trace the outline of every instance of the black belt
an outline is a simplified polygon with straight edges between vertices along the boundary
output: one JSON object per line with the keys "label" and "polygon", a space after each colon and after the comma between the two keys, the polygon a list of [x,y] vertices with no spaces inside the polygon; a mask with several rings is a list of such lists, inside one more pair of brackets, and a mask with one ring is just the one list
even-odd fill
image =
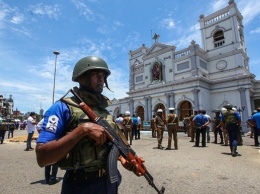
{"label": "black belt", "polygon": [[75,172],[72,170],[68,170],[66,174],[67,178],[69,179],[81,181],[85,180],[89,180],[94,178],[98,178],[102,177],[106,175],[106,170],[104,169],[100,169],[96,171],[87,172],[83,170],[78,170]]}

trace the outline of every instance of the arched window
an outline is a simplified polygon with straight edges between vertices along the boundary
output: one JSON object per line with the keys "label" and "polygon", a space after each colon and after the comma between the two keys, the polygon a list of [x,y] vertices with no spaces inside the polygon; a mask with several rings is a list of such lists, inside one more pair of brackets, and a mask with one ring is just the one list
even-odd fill
{"label": "arched window", "polygon": [[213,36],[214,40],[214,45],[215,47],[219,47],[223,45],[224,45],[225,41],[224,36],[224,34],[222,30],[217,30],[219,31],[215,32]]}

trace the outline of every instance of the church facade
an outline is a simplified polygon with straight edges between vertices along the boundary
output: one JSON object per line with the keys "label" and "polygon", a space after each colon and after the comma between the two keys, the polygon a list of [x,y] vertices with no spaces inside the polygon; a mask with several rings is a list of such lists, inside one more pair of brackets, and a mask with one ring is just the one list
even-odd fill
{"label": "church facade", "polygon": [[113,99],[108,109],[110,113],[116,118],[119,113],[123,113],[128,110],[133,114],[137,114],[141,117],[142,121],[149,121],[159,108],[167,115],[169,107],[174,107],[177,114],[182,118],[187,114],[192,115],[195,110],[205,110],[211,117],[213,109],[221,109],[223,105],[229,103],[236,106],[242,117],[243,121],[243,129],[246,128],[245,122],[248,117],[256,107],[260,107],[260,81],[256,80],[254,74],[250,73],[249,64],[249,58],[247,54],[242,21],[243,17],[237,8],[234,0],[230,0],[226,7],[218,11],[207,16],[201,15],[199,19],[202,42],[201,48],[193,39],[187,48],[177,51],[175,46],[168,45],[160,43],[158,34],[154,35],[154,44],[148,49],[144,44],[139,48],[129,52],[129,68],[130,68],[128,97],[121,99]]}

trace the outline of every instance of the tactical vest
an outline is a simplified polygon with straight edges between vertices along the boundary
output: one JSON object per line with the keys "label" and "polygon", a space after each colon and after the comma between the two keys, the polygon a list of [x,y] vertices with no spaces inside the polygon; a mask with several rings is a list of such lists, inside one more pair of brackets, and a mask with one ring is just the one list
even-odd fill
{"label": "tactical vest", "polygon": [[[106,142],[102,145],[96,146],[94,141],[87,136],[79,141],[71,151],[60,161],[56,164],[63,170],[72,170],[83,169],[88,172],[93,171],[100,169],[106,169],[107,163],[108,155],[111,149],[111,145]],[[90,122],[88,117],[80,108],[70,105],[74,103],[70,98],[63,98],[62,101],[66,103],[70,109],[71,119],[65,130],[64,136],[72,131],[83,122]],[[96,114],[102,118],[106,119],[112,128],[116,129],[116,126],[111,115],[110,115],[104,110],[100,111],[99,107],[90,107]]]}
{"label": "tactical vest", "polygon": [[224,120],[225,124],[237,123],[237,120],[235,116],[234,111],[230,110],[228,110],[228,111],[224,113]]}
{"label": "tactical vest", "polygon": [[218,117],[214,117],[214,127],[217,127],[221,122],[220,116],[216,116]]}

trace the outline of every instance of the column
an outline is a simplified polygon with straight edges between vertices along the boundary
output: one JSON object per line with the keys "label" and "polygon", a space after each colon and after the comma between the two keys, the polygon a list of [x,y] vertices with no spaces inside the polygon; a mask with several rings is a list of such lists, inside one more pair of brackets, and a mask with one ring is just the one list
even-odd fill
{"label": "column", "polygon": [[[242,121],[241,124],[242,128],[242,131],[246,131],[247,127],[246,120],[249,114],[248,115],[248,110],[249,109],[245,108],[243,112],[242,110],[242,116],[241,114],[242,118],[241,117]],[[240,101],[241,107],[240,107],[241,109],[244,105],[246,107],[246,95],[245,93],[246,89],[241,87],[238,89],[240,93],[240,97],[241,103]]]}
{"label": "column", "polygon": [[151,96],[147,97],[149,98],[148,104],[149,108],[148,107],[149,115],[149,120],[153,119],[152,118],[153,113],[152,112],[152,97]]}
{"label": "column", "polygon": [[199,105],[200,107],[199,102],[199,98],[198,94],[200,90],[196,88],[195,87],[192,91],[194,96],[194,108],[195,110],[199,110]]}

